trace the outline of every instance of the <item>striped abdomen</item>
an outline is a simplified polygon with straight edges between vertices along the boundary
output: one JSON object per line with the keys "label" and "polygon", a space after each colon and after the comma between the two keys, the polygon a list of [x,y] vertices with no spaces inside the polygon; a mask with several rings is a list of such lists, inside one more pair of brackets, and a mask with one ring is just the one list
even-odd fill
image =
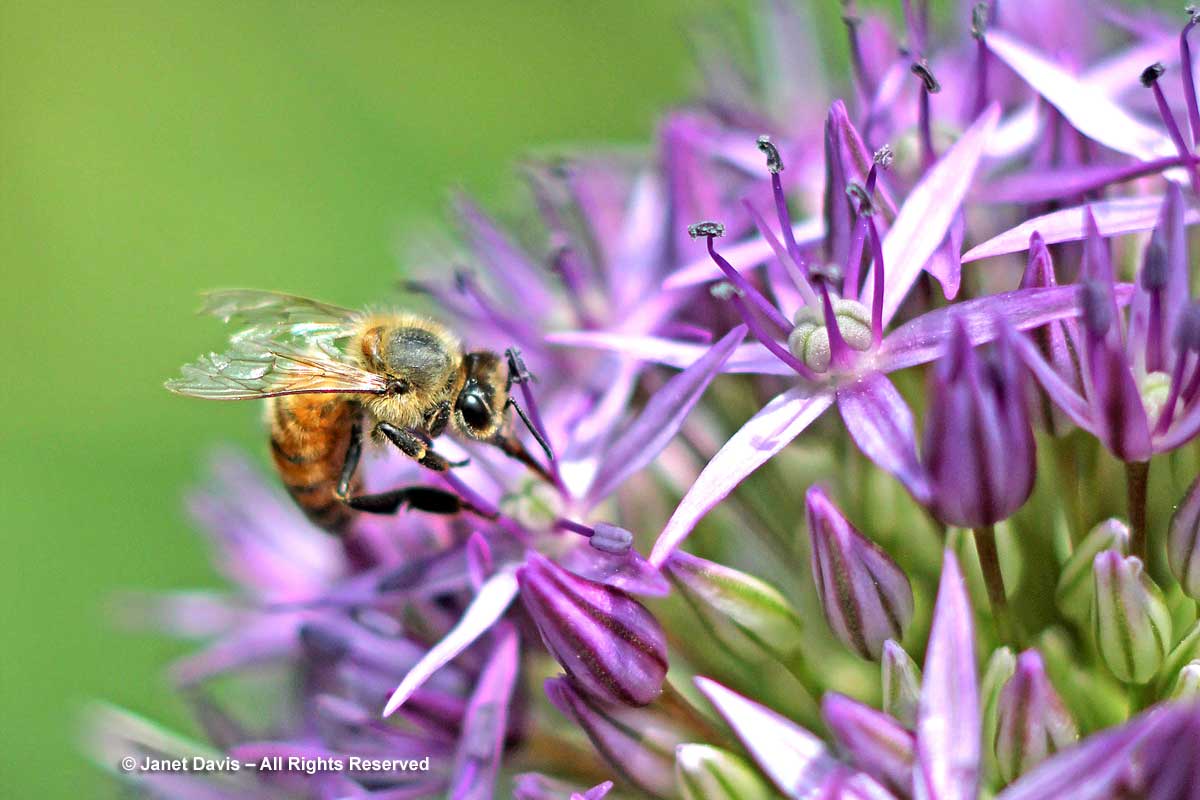
{"label": "striped abdomen", "polygon": [[[287,490],[312,522],[330,532],[342,533],[356,514],[336,496],[336,488],[355,423],[362,413],[358,404],[344,396],[325,394],[298,394],[273,398],[268,409],[273,459]],[[357,475],[351,486],[351,494],[356,494],[360,488]]]}

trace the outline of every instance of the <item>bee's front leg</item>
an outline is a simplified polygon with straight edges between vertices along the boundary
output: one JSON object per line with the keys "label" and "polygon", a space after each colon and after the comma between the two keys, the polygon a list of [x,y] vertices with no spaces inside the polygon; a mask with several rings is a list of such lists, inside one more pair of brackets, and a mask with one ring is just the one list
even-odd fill
{"label": "bee's front leg", "polygon": [[[468,511],[486,517],[495,516],[484,513],[454,493],[436,487],[424,486],[411,486],[380,493],[354,496],[349,494],[353,478],[361,458],[362,443],[360,427],[356,425],[353,431],[336,491],[339,499],[351,508],[367,513],[392,514],[405,507],[429,513],[452,514]],[[441,457],[428,451],[425,456]],[[418,438],[412,438],[423,445]]]}
{"label": "bee's front leg", "polygon": [[463,466],[468,462],[452,462],[432,450],[421,437],[406,429],[401,428],[386,422],[381,422],[376,425],[376,430],[381,433],[402,452],[423,466],[432,470],[442,472],[446,471],[452,467]]}

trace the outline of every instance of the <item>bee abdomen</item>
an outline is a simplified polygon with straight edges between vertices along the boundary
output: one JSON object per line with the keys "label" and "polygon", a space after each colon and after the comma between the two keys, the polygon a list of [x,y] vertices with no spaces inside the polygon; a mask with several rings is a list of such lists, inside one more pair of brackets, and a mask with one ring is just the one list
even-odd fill
{"label": "bee abdomen", "polygon": [[[356,404],[334,396],[308,395],[293,395],[273,399],[269,419],[271,432],[270,443],[274,462],[284,485],[296,503],[313,523],[330,532],[342,534],[356,514],[337,495],[336,490],[358,410]],[[352,494],[358,491],[357,480],[351,488]]]}

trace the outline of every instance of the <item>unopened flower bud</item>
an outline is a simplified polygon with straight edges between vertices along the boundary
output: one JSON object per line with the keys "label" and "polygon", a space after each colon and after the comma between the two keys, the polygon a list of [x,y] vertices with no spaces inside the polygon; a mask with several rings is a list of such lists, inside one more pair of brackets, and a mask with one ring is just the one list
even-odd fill
{"label": "unopened flower bud", "polygon": [[952,334],[947,352],[938,363],[932,383],[924,452],[932,493],[930,511],[947,525],[976,528],[992,525],[1011,516],[1031,496],[1036,470],[1036,449],[1025,396],[1025,376],[1006,329],[1002,329],[991,358],[985,361],[977,355],[965,323],[959,320]]}
{"label": "unopened flower bud", "polygon": [[854,766],[869,774],[902,795],[911,787],[913,766],[915,758],[915,736],[891,716],[842,695],[831,692],[824,695],[822,702],[822,714],[832,734]]}
{"label": "unopened flower bud", "polygon": [[[831,358],[831,348],[828,328],[820,310],[805,305],[795,315],[795,327],[788,337],[788,346],[791,353],[811,369],[817,372],[824,372],[828,370]],[[843,339],[851,349],[862,351],[869,349],[872,343],[871,320],[870,311],[859,302],[836,298],[832,302],[836,324]]]}
{"label": "unopened flower bud", "polygon": [[897,564],[877,545],[866,538],[850,524],[820,486],[812,486],[806,496],[806,514],[811,543],[812,567],[818,596],[830,627],[845,645],[863,657],[879,660],[886,639],[900,640],[913,614],[913,596],[909,581]]}
{"label": "unopened flower bud", "polygon": [[996,759],[1004,782],[1011,782],[1057,751],[1070,745],[1079,737],[1076,725],[1048,678],[1040,654],[1035,650],[1027,650],[1017,658],[1015,671],[1000,693],[997,709],[997,728],[994,741]]}
{"label": "unopened flower bud", "polygon": [[1169,696],[1173,700],[1194,702],[1200,699],[1200,660],[1193,660],[1181,669]]}
{"label": "unopened flower bud", "polygon": [[1167,536],[1167,554],[1170,570],[1179,582],[1184,593],[1194,599],[1200,599],[1200,478],[1196,478],[1171,518]]}
{"label": "unopened flower bud", "polygon": [[1135,557],[1123,557],[1119,552],[1108,550],[1097,555],[1093,563],[1094,595],[1092,602],[1092,625],[1097,647],[1110,671],[1119,679],[1127,683],[1141,684],[1151,679],[1160,667],[1171,643],[1171,618],[1161,591],[1145,573],[1141,560]]}
{"label": "unopened flower bud", "polygon": [[1093,589],[1092,569],[1096,555],[1107,550],[1117,551],[1123,555],[1128,555],[1130,535],[1128,525],[1116,518],[1111,518],[1096,525],[1078,545],[1063,567],[1057,586],[1055,598],[1059,610],[1066,616],[1079,622],[1085,622],[1090,611]]}
{"label": "unopened flower bud", "polygon": [[797,612],[785,597],[771,585],[755,577],[723,565],[708,561],[678,550],[672,554],[665,567],[665,572],[691,606],[711,627],[714,634],[733,653],[745,653],[748,649],[761,650],[779,660],[787,660],[801,645],[801,621]]}
{"label": "unopened flower bud", "polygon": [[[1011,648],[1004,646],[994,650],[986,665],[980,685],[980,694],[982,710],[982,739],[985,744],[994,742],[998,725],[998,707],[1002,690],[1016,671],[1016,657]],[[992,781],[999,780],[999,768],[994,747],[985,746],[983,752],[986,773]]]}
{"label": "unopened flower bud", "polygon": [[920,695],[921,677],[920,668],[907,652],[895,640],[888,640],[884,643],[881,668],[882,678],[882,705],[883,711],[895,718],[905,726],[911,728],[915,726],[917,709]]}
{"label": "unopened flower bud", "polygon": [[774,790],[755,769],[740,757],[719,748],[704,744],[684,744],[677,746],[675,764],[678,789],[684,800],[769,800],[775,796]]}
{"label": "unopened flower bud", "polygon": [[668,665],[665,636],[660,624],[645,607],[620,590],[576,576],[537,554],[532,554],[517,574],[523,604],[536,624],[546,647],[580,689],[604,701],[639,706],[651,703],[660,693]]}
{"label": "unopened flower bud", "polygon": [[585,733],[613,770],[642,791],[656,797],[669,797],[675,794],[674,750],[680,743],[670,728],[662,724],[648,711],[606,704],[578,691],[571,680],[559,677],[546,680],[544,685],[547,697],[555,707]]}

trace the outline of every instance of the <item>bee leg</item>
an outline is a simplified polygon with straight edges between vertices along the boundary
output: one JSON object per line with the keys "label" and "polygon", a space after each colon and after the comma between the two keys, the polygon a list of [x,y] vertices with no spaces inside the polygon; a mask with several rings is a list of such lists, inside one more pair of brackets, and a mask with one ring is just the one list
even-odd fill
{"label": "bee leg", "polygon": [[451,418],[452,410],[450,405],[446,400],[438,404],[435,410],[426,420],[426,426],[430,436],[435,438],[439,436],[445,431],[449,424]]}
{"label": "bee leg", "polygon": [[361,428],[356,422],[352,429],[340,476],[335,490],[336,496],[344,502],[348,500],[351,484],[361,458],[362,447]]}
{"label": "bee leg", "polygon": [[449,470],[452,466],[462,466],[466,462],[451,462],[431,449],[421,438],[407,429],[403,429],[386,422],[381,422],[376,426],[378,430],[402,452],[423,466],[435,471],[442,472]]}
{"label": "bee leg", "polygon": [[454,493],[434,487],[424,486],[412,486],[381,493],[347,498],[346,502],[350,507],[363,512],[377,514],[392,514],[406,507],[410,509],[429,513],[447,515],[468,511],[485,517],[490,517]]}

